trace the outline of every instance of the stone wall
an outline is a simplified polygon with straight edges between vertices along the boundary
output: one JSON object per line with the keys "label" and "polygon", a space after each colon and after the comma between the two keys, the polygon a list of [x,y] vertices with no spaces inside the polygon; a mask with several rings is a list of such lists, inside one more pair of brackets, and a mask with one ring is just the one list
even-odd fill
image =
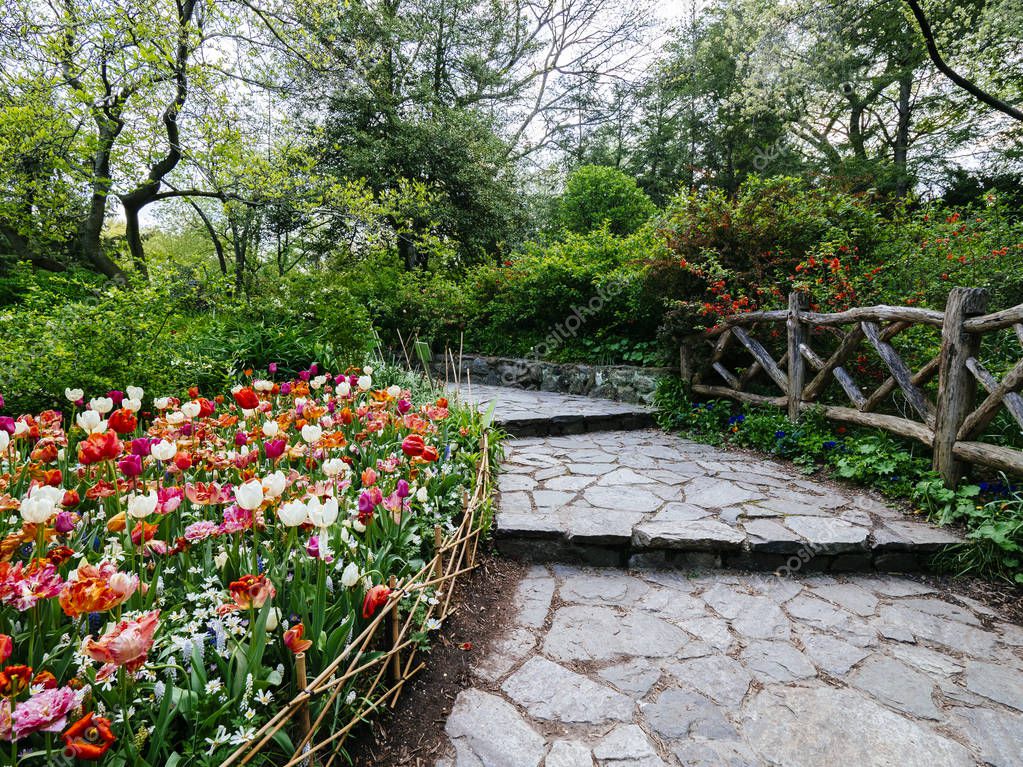
{"label": "stone wall", "polygon": [[[470,380],[475,384],[510,386],[544,391],[559,392],[643,404],[651,404],[657,379],[675,372],[668,368],[654,368],[557,363],[526,359],[464,354],[461,363],[462,381]],[[452,380],[456,377],[449,362],[445,377],[444,363],[439,359],[433,366],[434,375]]]}

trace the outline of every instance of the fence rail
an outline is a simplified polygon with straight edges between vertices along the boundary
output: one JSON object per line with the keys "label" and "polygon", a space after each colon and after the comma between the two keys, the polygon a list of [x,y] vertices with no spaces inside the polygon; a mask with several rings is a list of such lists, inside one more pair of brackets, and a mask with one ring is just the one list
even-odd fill
{"label": "fence rail", "polygon": [[[1023,451],[983,442],[983,433],[1003,407],[1023,430],[1023,358],[998,379],[980,361],[983,336],[1011,328],[1023,347],[1023,305],[985,315],[988,293],[978,288],[956,288],[950,292],[944,312],[914,307],[870,306],[833,313],[810,312],[807,293],[792,292],[786,309],[729,316],[708,332],[688,338],[681,346],[680,372],[696,394],[784,408],[793,421],[810,407],[820,407],[828,419],[880,429],[924,443],[933,449],[933,465],[950,487],[956,485],[966,464],[977,464],[1023,476]],[[913,369],[891,341],[914,326],[940,330],[940,352]],[[885,375],[872,391],[863,390],[849,369],[851,360],[865,352],[874,355]],[[784,326],[784,350],[777,359],[758,336],[767,327],[773,337],[783,337],[777,326]],[[825,356],[811,347],[813,338],[831,337],[833,349]],[[740,353],[748,366],[728,368],[729,354]],[[698,367],[696,350],[707,346],[710,358]],[[933,396],[926,389],[937,377],[937,389]],[[825,401],[825,395],[838,396],[841,404]]]}

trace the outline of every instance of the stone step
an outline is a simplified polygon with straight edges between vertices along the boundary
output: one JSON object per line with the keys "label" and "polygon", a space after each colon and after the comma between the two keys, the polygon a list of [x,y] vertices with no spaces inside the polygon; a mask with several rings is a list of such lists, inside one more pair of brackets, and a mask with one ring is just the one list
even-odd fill
{"label": "stone step", "polygon": [[647,406],[582,396],[507,387],[468,385],[464,384],[459,387],[452,385],[448,389],[464,401],[472,402],[485,412],[495,400],[495,423],[506,432],[517,437],[555,436],[614,430],[646,429],[655,425],[654,412]]}
{"label": "stone step", "polygon": [[512,439],[497,483],[500,491],[495,536],[501,552],[535,562],[559,562],[617,566],[721,567],[778,571],[913,571],[927,568],[935,553],[962,542],[958,536],[898,510],[871,494],[853,488],[814,481],[794,471],[791,466],[756,456],[694,443],[653,429]]}

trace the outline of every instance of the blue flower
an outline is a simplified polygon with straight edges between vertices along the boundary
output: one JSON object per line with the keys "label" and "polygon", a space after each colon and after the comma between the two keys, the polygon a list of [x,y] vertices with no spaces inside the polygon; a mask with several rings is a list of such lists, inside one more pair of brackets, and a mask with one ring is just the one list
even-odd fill
{"label": "blue flower", "polygon": [[833,440],[830,440],[823,443],[823,449],[832,449],[837,446],[837,442]]}
{"label": "blue flower", "polygon": [[776,439],[781,439],[785,437],[786,436],[786,432],[782,430],[777,430],[774,435]]}
{"label": "blue flower", "polygon": [[729,418],[728,423],[729,425],[733,425],[742,423],[746,420],[744,414],[737,414],[739,415],[734,415]]}

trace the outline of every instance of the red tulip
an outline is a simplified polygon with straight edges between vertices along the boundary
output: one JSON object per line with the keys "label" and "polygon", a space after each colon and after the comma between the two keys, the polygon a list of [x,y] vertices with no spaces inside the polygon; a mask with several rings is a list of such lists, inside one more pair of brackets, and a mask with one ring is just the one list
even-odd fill
{"label": "red tulip", "polygon": [[82,760],[93,761],[101,759],[116,740],[111,730],[109,720],[102,717],[94,717],[94,712],[89,712],[67,729],[62,735],[65,744],[64,755],[70,758],[77,758]]}
{"label": "red tulip", "polygon": [[0,634],[0,663],[5,663],[11,655],[13,651],[13,639],[8,635],[4,634]]}
{"label": "red tulip", "polygon": [[387,603],[391,593],[390,589],[383,585],[377,585],[369,589],[365,596],[362,608],[362,616],[365,620],[371,618],[378,608]]}
{"label": "red tulip", "polygon": [[421,456],[422,460],[429,462],[437,461],[439,455],[436,447],[432,445],[425,446]]}
{"label": "red tulip", "polygon": [[123,445],[115,432],[110,431],[102,433],[93,433],[78,445],[78,453],[79,461],[84,465],[88,465],[115,459],[121,455],[123,449]]}
{"label": "red tulip", "polygon": [[422,437],[416,434],[413,434],[406,437],[401,444],[401,448],[404,454],[409,457],[417,457],[422,455],[425,447],[425,443]]}
{"label": "red tulip", "polygon": [[248,387],[244,387],[233,394],[235,400],[239,407],[249,410],[258,408],[259,404],[259,400],[254,390]]}
{"label": "red tulip", "polygon": [[108,420],[108,427],[118,434],[123,435],[133,433],[138,426],[138,421],[134,413],[130,410],[123,408],[115,411],[111,414]]}
{"label": "red tulip", "polygon": [[287,630],[284,635],[284,643],[289,650],[296,654],[302,653],[309,649],[312,645],[312,641],[302,639],[304,631],[304,624],[298,623]]}

